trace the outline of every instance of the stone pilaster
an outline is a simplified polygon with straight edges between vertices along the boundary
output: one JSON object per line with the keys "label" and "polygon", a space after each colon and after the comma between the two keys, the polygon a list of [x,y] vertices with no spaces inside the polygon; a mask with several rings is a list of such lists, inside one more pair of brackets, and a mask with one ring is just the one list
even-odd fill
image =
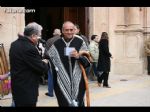
{"label": "stone pilaster", "polygon": [[89,9],[90,15],[89,13],[90,17],[89,15],[90,21],[89,26],[90,24],[89,32],[90,30],[90,36],[94,34],[98,35],[102,35],[101,34],[103,31],[108,32],[108,28],[109,22],[108,24],[109,19],[108,21],[109,17],[108,19],[109,12],[109,8],[107,7],[90,7]]}
{"label": "stone pilaster", "polygon": [[144,72],[144,61],[142,56],[143,44],[143,30],[140,21],[140,15],[139,8],[137,7],[131,7],[133,8],[129,8],[129,12],[128,16],[129,18],[127,22],[128,25],[124,28],[118,28],[115,30],[116,34],[116,49],[115,54],[116,52],[114,63],[115,69],[114,67],[114,72],[118,74],[135,74],[135,75],[139,74],[143,74]]}
{"label": "stone pilaster", "polygon": [[141,28],[140,17],[140,7],[130,7],[128,8],[129,12],[128,17],[129,17],[128,26],[131,28],[138,29],[136,28]]}

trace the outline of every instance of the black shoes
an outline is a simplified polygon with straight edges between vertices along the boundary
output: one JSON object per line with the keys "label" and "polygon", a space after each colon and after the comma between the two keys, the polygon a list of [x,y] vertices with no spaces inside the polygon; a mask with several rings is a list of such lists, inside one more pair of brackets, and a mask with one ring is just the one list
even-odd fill
{"label": "black shoes", "polygon": [[[104,88],[112,88],[108,85],[103,85]],[[99,87],[102,87],[102,83],[98,83],[100,82],[97,83]]]}
{"label": "black shoes", "polygon": [[112,88],[108,85],[105,85],[107,86],[103,85],[104,88]]}
{"label": "black shoes", "polygon": [[49,93],[45,93],[45,95],[50,97],[54,97],[54,95],[50,95]]}

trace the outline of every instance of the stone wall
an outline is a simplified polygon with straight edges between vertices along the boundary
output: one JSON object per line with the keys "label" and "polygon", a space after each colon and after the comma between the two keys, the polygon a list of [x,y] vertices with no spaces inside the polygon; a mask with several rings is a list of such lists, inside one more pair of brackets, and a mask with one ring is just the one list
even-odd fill
{"label": "stone wall", "polygon": [[15,12],[15,10],[19,11],[24,10],[24,7],[0,7],[0,43],[3,43],[4,45],[7,57],[8,60],[9,50],[11,42],[17,39],[17,33],[19,32],[23,32],[23,31],[25,24],[25,14],[22,12]]}
{"label": "stone wall", "polygon": [[[90,35],[94,34],[98,34],[99,35],[104,31],[108,32],[109,36],[109,45],[110,51],[113,55],[113,59],[111,59],[112,64],[111,69],[111,73],[114,74],[128,74],[132,75],[143,74],[145,73],[146,67],[145,56],[143,51],[144,49],[143,47],[145,38],[144,37],[144,31],[143,26],[145,23],[146,27],[149,22],[148,16],[149,17],[148,11],[149,13],[149,8],[131,7],[90,7],[89,11],[90,15],[92,15],[95,17],[91,17],[94,19],[90,19],[90,25],[92,25],[92,27],[90,30]],[[147,31],[149,30],[147,26]]]}

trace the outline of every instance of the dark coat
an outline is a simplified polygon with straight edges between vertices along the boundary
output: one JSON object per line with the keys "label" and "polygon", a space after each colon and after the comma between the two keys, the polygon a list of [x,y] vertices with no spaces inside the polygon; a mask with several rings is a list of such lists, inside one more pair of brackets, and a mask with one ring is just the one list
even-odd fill
{"label": "dark coat", "polygon": [[101,39],[99,43],[99,56],[97,69],[98,71],[109,72],[110,70],[110,63],[111,65],[110,61],[111,53],[109,52],[108,41],[107,39]]}
{"label": "dark coat", "polygon": [[[85,90],[85,84],[81,69],[79,66],[78,61],[79,61],[84,65],[82,66],[86,67],[90,65],[88,59],[83,56],[81,56],[78,60],[72,57],[69,58],[68,56],[64,55],[66,46],[67,46],[65,40],[64,42],[63,38],[61,38],[54,42],[54,43],[50,48],[48,52],[49,55],[52,62],[53,77],[54,87],[55,92],[58,102],[59,106],[67,106],[71,105],[73,99],[77,100],[79,102],[79,106],[83,105],[83,101]],[[71,39],[69,46],[67,47],[73,47],[78,51],[83,50],[87,50],[87,46],[86,45],[83,41],[82,39],[74,37],[72,41]]]}
{"label": "dark coat", "polygon": [[28,38],[24,37],[19,37],[16,41],[12,43],[10,49],[9,53],[10,63],[11,80],[12,88],[12,92],[13,98],[16,103],[23,104],[32,104],[37,102],[38,92],[39,82],[40,76],[45,72],[46,74],[48,70],[48,66],[42,61],[38,51],[36,47],[34,45]]}

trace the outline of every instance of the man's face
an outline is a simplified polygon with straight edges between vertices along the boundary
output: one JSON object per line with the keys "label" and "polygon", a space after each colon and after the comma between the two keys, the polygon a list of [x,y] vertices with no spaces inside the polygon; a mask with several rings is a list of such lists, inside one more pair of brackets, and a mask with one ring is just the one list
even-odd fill
{"label": "man's face", "polygon": [[95,42],[99,43],[98,42],[100,41],[100,37],[98,36],[96,36],[95,40],[94,38]]}
{"label": "man's face", "polygon": [[33,43],[36,45],[37,45],[40,38],[41,38],[41,34],[37,35],[32,35],[32,39],[31,37]]}
{"label": "man's face", "polygon": [[74,27],[75,31],[75,34],[78,34],[79,32],[79,28],[78,30],[76,26]]}
{"label": "man's face", "polygon": [[62,32],[64,36],[64,38],[69,40],[73,38],[74,32],[74,25],[72,23],[66,22],[68,23],[65,23],[63,27]]}

